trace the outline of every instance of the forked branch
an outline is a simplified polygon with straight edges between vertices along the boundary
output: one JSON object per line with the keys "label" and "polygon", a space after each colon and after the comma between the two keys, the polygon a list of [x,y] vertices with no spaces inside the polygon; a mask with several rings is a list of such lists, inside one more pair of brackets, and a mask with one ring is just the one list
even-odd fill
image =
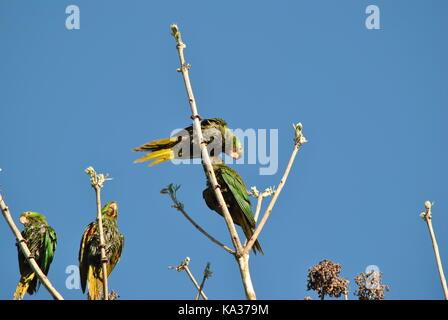
{"label": "forked branch", "polygon": [[210,263],[209,261],[206,265],[206,266],[203,273],[203,278],[199,288],[198,293],[196,297],[196,300],[200,300],[199,299],[202,293],[204,285],[205,285],[205,281],[212,276],[212,272],[210,269]]}
{"label": "forked branch", "polygon": [[[300,147],[307,141],[302,132],[302,126],[300,123],[294,126],[296,136],[295,139],[294,149],[284,175],[260,223],[251,238],[245,246],[242,245],[231,216],[222,194],[214,172],[206,146],[207,142],[204,140],[201,128],[200,117],[198,113],[196,104],[189,76],[190,65],[186,63],[184,55],[185,44],[182,40],[178,26],[174,24],[171,27],[172,35],[176,40],[178,54],[181,66],[176,70],[182,74],[189,101],[193,122],[193,139],[197,139],[196,141],[200,147],[202,159],[205,169],[208,181],[213,189],[221,210],[231,237],[232,242],[235,249],[234,254],[239,266],[241,276],[247,299],[256,300],[256,295],[252,283],[249,270],[249,253],[270,214],[275,203],[285,183],[295,157]],[[261,199],[258,199],[258,212],[261,207]]]}
{"label": "forked branch", "polygon": [[257,222],[261,210],[262,202],[263,199],[272,195],[275,194],[275,188],[273,187],[266,188],[264,192],[259,192],[255,186],[253,186],[252,188],[251,186],[251,190],[248,194],[257,199],[256,212],[255,210],[254,218],[255,222]]}
{"label": "forked branch", "polygon": [[198,293],[200,293],[204,300],[209,300],[203,291],[201,286],[199,285],[194,276],[190,270],[188,266],[190,262],[190,258],[188,257],[186,257],[181,263],[179,266],[170,266],[167,268],[177,270],[178,272],[185,271],[192,282],[198,291]]}

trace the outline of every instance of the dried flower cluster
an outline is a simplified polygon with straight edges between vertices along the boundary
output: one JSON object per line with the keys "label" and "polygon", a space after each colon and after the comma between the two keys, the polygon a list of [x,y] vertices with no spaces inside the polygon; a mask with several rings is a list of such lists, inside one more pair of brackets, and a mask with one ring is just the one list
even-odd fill
{"label": "dried flower cluster", "polygon": [[362,273],[358,276],[354,278],[358,286],[357,290],[354,294],[358,296],[359,300],[383,300],[385,297],[385,291],[389,291],[390,287],[382,284],[382,280],[381,273],[377,271],[372,271],[368,273]]}
{"label": "dried flower cluster", "polygon": [[325,259],[321,261],[315,266],[308,271],[308,277],[307,290],[313,290],[317,292],[320,299],[323,300],[325,295],[337,298],[348,293],[348,285],[349,281],[339,276],[340,271],[341,273],[341,268],[340,264],[337,264]]}

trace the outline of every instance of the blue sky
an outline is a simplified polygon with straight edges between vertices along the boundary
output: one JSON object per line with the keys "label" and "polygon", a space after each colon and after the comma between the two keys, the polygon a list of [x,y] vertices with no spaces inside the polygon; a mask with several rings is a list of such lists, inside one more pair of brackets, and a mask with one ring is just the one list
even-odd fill
{"label": "blue sky", "polygon": [[[418,216],[425,200],[435,201],[434,225],[445,267],[448,262],[448,219],[446,126],[448,94],[445,77],[448,72],[445,12],[448,8],[445,1],[195,1],[187,4],[181,1],[0,1],[0,84],[1,190],[17,222],[20,212],[31,210],[45,214],[58,235],[58,248],[48,276],[66,299],[84,299],[82,292],[65,288],[66,266],[76,265],[80,238],[85,226],[95,219],[95,198],[84,169],[90,165],[114,178],[103,190],[102,200],[119,202],[119,226],[126,239],[122,258],[110,278],[110,286],[124,299],[192,299],[196,295],[186,275],[166,268],[189,256],[191,269],[199,279],[206,262],[210,260],[213,273],[204,290],[211,299],[244,299],[244,294],[235,260],[193,228],[171,205],[169,198],[158,191],[170,183],[182,184],[178,195],[193,218],[220,240],[231,244],[223,218],[208,209],[201,196],[206,182],[201,166],[164,163],[151,168],[131,162],[140,155],[129,150],[151,140],[167,137],[174,129],[190,125],[190,113],[183,82],[176,70],[179,64],[174,40],[169,33],[169,24],[178,22],[187,45],[186,58],[192,66],[190,74],[201,116],[226,118],[232,128],[279,129],[279,170],[276,175],[258,175],[260,164],[234,165],[249,187],[255,185],[261,190],[278,183],[292,148],[292,122],[302,122],[308,142],[299,153],[284,190],[259,240],[266,255],[251,257],[252,280],[259,299],[299,299],[315,293],[306,292],[307,269],[325,258],[342,264],[342,275],[351,281],[350,290],[354,292],[353,278],[370,265],[377,265],[384,274],[384,282],[392,287],[387,299],[439,299],[443,297],[430,240],[425,224]],[[11,233],[4,222],[0,224],[0,299],[10,299],[19,279],[16,247]],[[81,29],[68,31],[65,27],[65,8],[72,3],[80,7]],[[367,30],[365,8],[373,3],[381,9],[381,30]],[[44,288],[28,299],[50,299]]]}

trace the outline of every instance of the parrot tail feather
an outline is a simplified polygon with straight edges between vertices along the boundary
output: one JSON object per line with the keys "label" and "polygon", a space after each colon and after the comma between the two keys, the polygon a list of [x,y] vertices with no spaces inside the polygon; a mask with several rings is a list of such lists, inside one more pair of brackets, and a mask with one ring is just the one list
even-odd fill
{"label": "parrot tail feather", "polygon": [[167,161],[173,159],[174,159],[174,152],[170,149],[163,149],[161,150],[155,151],[148,154],[134,161],[134,163],[137,163],[146,161],[151,160],[156,160],[148,165],[152,166],[161,162]]}
{"label": "parrot tail feather", "polygon": [[14,294],[13,300],[22,300],[27,292],[31,282],[34,278],[35,277],[35,273],[34,272],[26,276],[21,278]]}
{"label": "parrot tail feather", "polygon": [[102,271],[101,269],[98,273],[93,266],[89,266],[88,277],[88,300],[100,300],[102,296],[103,290]]}
{"label": "parrot tail feather", "polygon": [[262,249],[260,244],[259,243],[257,239],[254,244],[253,248],[255,255],[257,252],[257,251],[261,253],[263,256],[264,254],[264,253]]}
{"label": "parrot tail feather", "polygon": [[155,151],[163,149],[171,148],[177,143],[179,138],[177,137],[169,137],[171,138],[166,138],[157,140],[150,142],[147,143],[137,148],[132,149],[132,151]]}
{"label": "parrot tail feather", "polygon": [[[252,236],[253,234],[253,231],[251,227],[243,220],[242,227],[244,233],[248,241]],[[254,254],[258,254],[256,253],[259,252],[264,255],[264,253],[257,239],[254,244],[252,248]]]}

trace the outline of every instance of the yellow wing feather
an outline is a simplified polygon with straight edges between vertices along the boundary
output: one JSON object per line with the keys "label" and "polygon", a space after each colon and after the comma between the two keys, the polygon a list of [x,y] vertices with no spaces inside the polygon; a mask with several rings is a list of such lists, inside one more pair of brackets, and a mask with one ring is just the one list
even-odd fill
{"label": "yellow wing feather", "polygon": [[35,275],[35,273],[34,272],[25,277],[21,277],[21,278],[14,294],[13,300],[22,300],[25,295],[26,294],[31,281],[34,279]]}

